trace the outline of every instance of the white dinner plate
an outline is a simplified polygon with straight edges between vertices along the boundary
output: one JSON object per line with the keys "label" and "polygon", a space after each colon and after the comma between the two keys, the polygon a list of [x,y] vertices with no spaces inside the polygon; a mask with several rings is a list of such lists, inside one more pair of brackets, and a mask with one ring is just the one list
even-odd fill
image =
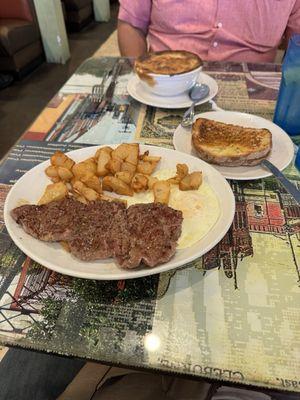
{"label": "white dinner plate", "polygon": [[[186,92],[176,96],[162,96],[156,95],[145,89],[141,86],[139,78],[134,74],[129,81],[127,87],[127,91],[133,98],[142,103],[154,107],[175,109],[180,108],[186,108],[191,105],[191,101],[188,95],[188,92]],[[197,103],[197,105],[206,103],[208,101],[214,98],[218,92],[218,84],[212,77],[202,72],[200,72],[197,82],[208,84],[210,90],[208,95],[203,99]]]}
{"label": "white dinner plate", "polygon": [[[272,149],[267,159],[275,165],[280,171],[288,166],[292,160],[294,155],[294,146],[292,141],[285,131],[272,122],[261,117],[245,113],[226,111],[213,111],[196,115],[195,120],[200,117],[225,123],[229,123],[246,127],[261,128],[266,128],[272,133]],[[229,167],[213,165],[225,178],[239,180],[250,180],[264,178],[273,175],[261,166],[233,167]],[[173,143],[175,149],[184,153],[199,157],[192,145],[191,136],[191,128],[183,128],[180,124],[174,132]]]}
{"label": "white dinner plate", "polygon": [[[183,265],[192,261],[207,252],[221,240],[228,230],[233,220],[235,208],[235,201],[233,193],[229,185],[219,172],[208,164],[195,157],[183,154],[177,151],[153,146],[140,145],[141,152],[149,150],[151,155],[161,156],[160,169],[172,168],[176,169],[176,163],[186,163],[191,170],[203,170],[203,178],[212,188],[219,200],[220,210],[220,215],[217,221],[210,231],[199,241],[194,246],[181,250],[177,250],[175,255],[168,263],[162,264],[154,268],[141,267],[137,269],[129,270],[122,269],[111,259],[88,262],[84,262],[74,257],[63,249],[60,244],[40,241],[27,234],[13,219],[10,214],[11,210],[20,205],[20,200],[25,199],[31,203],[36,203],[44,191],[49,181],[45,174],[45,168],[49,165],[49,161],[44,162],[35,167],[22,176],[11,189],[7,197],[4,208],[4,218],[7,229],[13,241],[26,255],[46,267],[63,274],[90,279],[104,280],[131,279],[163,272]],[[72,151],[67,154],[75,161],[78,162],[93,156],[99,146],[94,146]]]}

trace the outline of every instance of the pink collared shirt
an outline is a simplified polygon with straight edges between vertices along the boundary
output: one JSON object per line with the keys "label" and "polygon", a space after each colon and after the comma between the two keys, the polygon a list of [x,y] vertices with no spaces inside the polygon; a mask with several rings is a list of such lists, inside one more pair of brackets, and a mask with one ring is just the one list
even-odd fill
{"label": "pink collared shirt", "polygon": [[168,49],[188,50],[196,53],[204,60],[218,61],[223,60],[254,62],[270,62],[274,61],[276,50],[284,33],[300,33],[300,0],[120,0],[119,19],[127,22],[146,33],[151,50],[156,51]]}

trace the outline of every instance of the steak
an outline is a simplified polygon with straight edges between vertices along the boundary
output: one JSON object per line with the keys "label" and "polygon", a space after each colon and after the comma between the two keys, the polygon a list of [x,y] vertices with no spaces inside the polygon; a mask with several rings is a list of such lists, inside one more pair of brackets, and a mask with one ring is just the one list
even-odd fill
{"label": "steak", "polygon": [[124,203],[118,202],[99,201],[86,204],[78,229],[69,240],[69,245],[71,253],[82,260],[88,261],[107,258],[114,257],[116,253],[121,253],[126,252],[129,242],[128,236],[122,232],[126,229],[126,207]]}
{"label": "steak", "polygon": [[181,233],[182,213],[167,206],[159,203],[139,204],[131,206],[126,210],[125,204],[120,202],[97,201],[86,204],[81,203],[70,196],[62,200],[49,203],[45,205],[26,205],[18,207],[11,211],[12,216],[23,228],[29,234],[38,239],[45,241],[67,241],[72,254],[82,260],[87,261],[114,257],[122,268],[136,268],[142,263],[150,267],[166,262],[173,256],[176,250],[177,241]]}
{"label": "steak", "polygon": [[130,240],[129,251],[121,255],[116,255],[117,262],[124,268],[136,268],[142,262],[149,267],[153,267],[158,264],[167,262],[174,254],[176,249],[177,241],[181,234],[182,215],[181,211],[174,210],[166,205],[159,203],[151,203],[147,204],[137,204],[129,207],[127,211],[127,229]]}
{"label": "steak", "polygon": [[23,205],[12,210],[11,215],[19,225],[20,224],[27,233],[36,238],[45,241],[67,241],[76,229],[80,216],[84,211],[84,204],[70,197],[60,201],[56,201],[43,205]]}

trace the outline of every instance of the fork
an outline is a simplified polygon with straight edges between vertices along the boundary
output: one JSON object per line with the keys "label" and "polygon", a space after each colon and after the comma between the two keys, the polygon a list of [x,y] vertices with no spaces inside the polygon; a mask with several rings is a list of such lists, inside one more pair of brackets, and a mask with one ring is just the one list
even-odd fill
{"label": "fork", "polygon": [[91,102],[91,103],[85,112],[89,114],[91,113],[95,113],[96,110],[98,106],[101,102],[104,92],[105,83],[111,74],[113,69],[105,70],[101,83],[92,87]]}

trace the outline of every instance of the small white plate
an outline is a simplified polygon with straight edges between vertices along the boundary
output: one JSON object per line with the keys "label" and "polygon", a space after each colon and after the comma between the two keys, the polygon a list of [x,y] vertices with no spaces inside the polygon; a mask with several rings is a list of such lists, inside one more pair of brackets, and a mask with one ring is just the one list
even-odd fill
{"label": "small white plate", "polygon": [[[272,134],[272,149],[267,159],[275,165],[280,171],[288,166],[292,160],[294,155],[294,146],[292,141],[285,131],[272,122],[261,117],[245,113],[226,111],[213,111],[196,115],[195,120],[199,117],[226,123],[255,128],[267,128]],[[264,178],[273,175],[261,166],[229,167],[213,165],[225,178],[239,180],[250,180]],[[191,134],[191,128],[184,128],[179,124],[174,133],[173,140],[173,144],[176,150],[198,157],[198,154],[192,145]]]}
{"label": "small white plate", "polygon": [[[36,203],[41,196],[49,182],[44,170],[49,166],[49,161],[44,162],[35,167],[22,176],[12,188],[7,196],[4,207],[4,219],[6,227],[12,239],[21,250],[28,256],[45,267],[63,274],[89,279],[106,280],[131,279],[163,272],[187,264],[207,252],[221,240],[228,230],[233,220],[235,209],[235,199],[230,186],[220,173],[208,164],[197,158],[183,154],[177,151],[153,146],[140,145],[140,152],[149,151],[151,155],[162,157],[159,169],[176,169],[176,163],[186,163],[191,171],[199,170],[203,171],[203,178],[212,188],[219,200],[220,208],[220,215],[217,221],[210,231],[200,240],[191,247],[177,251],[170,261],[153,268],[142,267],[130,270],[121,269],[112,259],[84,262],[74,257],[63,249],[59,243],[49,243],[37,240],[25,232],[13,219],[10,214],[11,210],[20,205],[20,200],[25,199],[31,203]],[[100,146],[78,149],[67,154],[76,162],[92,157]],[[114,149],[117,145],[111,145]]]}
{"label": "small white plate", "polygon": [[[174,109],[181,108],[186,108],[191,105],[191,101],[189,97],[187,92],[176,96],[162,96],[156,95],[145,89],[142,86],[138,77],[135,74],[129,81],[127,87],[128,93],[136,100],[144,104],[155,107],[164,108]],[[210,89],[209,95],[197,103],[197,105],[205,103],[215,97],[218,91],[218,85],[216,81],[211,77],[205,73],[201,72],[197,80],[199,83],[203,83],[208,85]]]}

